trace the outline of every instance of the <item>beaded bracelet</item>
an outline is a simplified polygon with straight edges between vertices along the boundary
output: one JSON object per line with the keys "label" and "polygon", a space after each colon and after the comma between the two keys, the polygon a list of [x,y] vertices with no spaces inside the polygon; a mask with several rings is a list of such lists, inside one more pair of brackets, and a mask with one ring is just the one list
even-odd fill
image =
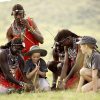
{"label": "beaded bracelet", "polygon": [[31,29],[27,30],[33,33],[35,32],[35,28],[33,31],[33,28],[29,28]]}

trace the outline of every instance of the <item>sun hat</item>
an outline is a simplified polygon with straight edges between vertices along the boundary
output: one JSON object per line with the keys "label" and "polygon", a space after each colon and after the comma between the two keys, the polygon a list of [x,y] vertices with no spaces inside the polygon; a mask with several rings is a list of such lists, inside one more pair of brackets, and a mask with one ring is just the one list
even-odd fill
{"label": "sun hat", "polygon": [[25,53],[25,56],[30,56],[34,53],[40,53],[41,56],[46,56],[47,55],[47,51],[43,49],[42,49],[37,45],[35,45],[31,47],[30,48],[29,52]]}
{"label": "sun hat", "polygon": [[84,37],[80,38],[78,42],[75,43],[78,44],[82,44],[80,45],[85,44],[92,44],[96,46],[97,48],[96,42],[97,44],[97,40],[94,38],[90,36],[82,36]]}

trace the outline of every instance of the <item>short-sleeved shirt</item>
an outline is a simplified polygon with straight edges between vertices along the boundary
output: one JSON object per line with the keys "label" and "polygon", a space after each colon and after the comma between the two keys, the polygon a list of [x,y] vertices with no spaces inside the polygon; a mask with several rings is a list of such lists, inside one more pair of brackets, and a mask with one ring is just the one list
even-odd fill
{"label": "short-sleeved shirt", "polygon": [[[26,61],[25,66],[24,73],[28,73],[35,69],[36,65],[32,62],[32,59],[30,59]],[[39,67],[40,65],[40,71],[43,72],[48,72],[47,65],[46,67],[46,63],[41,57],[39,61],[40,61]],[[40,75],[39,76],[40,78],[44,78]]]}
{"label": "short-sleeved shirt", "polygon": [[85,66],[86,67],[92,69],[98,69],[98,74],[100,78],[100,53],[96,51],[93,51],[93,52],[90,57],[88,56],[85,57],[85,62],[84,60]]}

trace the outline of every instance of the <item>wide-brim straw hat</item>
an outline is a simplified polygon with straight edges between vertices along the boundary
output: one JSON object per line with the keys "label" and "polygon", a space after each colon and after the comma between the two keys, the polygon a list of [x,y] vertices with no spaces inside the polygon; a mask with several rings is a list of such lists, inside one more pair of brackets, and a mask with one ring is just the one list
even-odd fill
{"label": "wide-brim straw hat", "polygon": [[34,53],[40,53],[41,56],[46,56],[47,55],[47,51],[43,49],[42,49],[37,45],[31,47],[30,48],[29,52],[25,53],[25,56],[30,56]]}

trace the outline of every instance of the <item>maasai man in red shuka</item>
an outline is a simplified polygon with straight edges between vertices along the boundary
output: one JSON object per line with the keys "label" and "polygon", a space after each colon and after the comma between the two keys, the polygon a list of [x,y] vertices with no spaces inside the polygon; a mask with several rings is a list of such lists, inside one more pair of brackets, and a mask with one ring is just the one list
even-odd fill
{"label": "maasai man in red shuka", "polygon": [[[3,46],[0,47],[0,93],[7,93],[8,89],[11,88],[18,89],[22,88],[23,85],[24,87],[24,83],[27,80],[24,74],[23,73],[24,65],[24,61],[22,56],[21,53],[20,53],[23,48],[24,48],[22,40],[19,38],[14,38],[14,39],[7,43],[7,45]],[[20,74],[17,73],[21,72],[20,73]],[[23,80],[24,82],[22,82]]]}
{"label": "maasai man in red shuka", "polygon": [[[25,44],[25,47],[22,51],[23,54],[29,51],[29,48],[34,45],[39,45],[39,43],[43,43],[43,37],[37,27],[35,23],[32,19],[28,17],[29,18],[25,19],[25,12],[23,6],[19,4],[17,4],[13,6],[11,15],[13,15],[15,19],[14,20],[7,32],[7,38],[9,42],[13,37],[18,36],[20,36],[23,40]],[[24,56],[24,58],[26,61],[29,57]]]}
{"label": "maasai man in red shuka", "polygon": [[[56,83],[57,83],[57,80],[59,75],[60,77],[59,81],[58,81],[58,88],[68,88],[68,87],[71,87],[75,82],[77,80],[76,72],[78,72],[81,66],[80,66],[80,63],[83,64],[81,63],[82,62],[81,59],[83,59],[82,55],[81,55],[82,53],[80,52],[79,47],[76,43],[76,41],[78,40],[79,36],[77,36],[76,34],[73,33],[74,33],[68,30],[64,29],[58,32],[58,34],[56,35],[56,37],[55,37],[55,45],[53,49],[53,61],[50,62],[48,62],[48,68],[49,68],[49,70],[51,70],[53,74],[53,83],[52,83],[52,87],[51,88],[52,90],[55,90],[56,89]],[[65,79],[65,86],[63,87],[63,81]],[[80,59],[80,62],[77,62],[77,60],[76,59]],[[81,55],[81,59],[80,59],[80,55]],[[78,66],[76,67],[76,66]],[[78,70],[76,71],[76,70]],[[66,78],[66,77],[68,77]]]}

